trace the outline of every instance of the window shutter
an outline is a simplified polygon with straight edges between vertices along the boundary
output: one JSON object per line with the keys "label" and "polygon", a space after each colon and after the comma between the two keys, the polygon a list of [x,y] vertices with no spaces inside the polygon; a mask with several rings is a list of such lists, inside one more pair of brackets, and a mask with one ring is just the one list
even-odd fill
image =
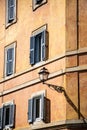
{"label": "window shutter", "polygon": [[6,107],[3,106],[3,129],[5,127],[5,123],[6,117]]}
{"label": "window shutter", "polygon": [[50,100],[43,96],[45,95],[43,93],[41,96],[41,118],[44,122],[49,123],[50,121]]}
{"label": "window shutter", "polygon": [[2,125],[3,121],[2,122],[3,112],[3,108],[0,108],[0,129],[2,129]]}
{"label": "window shutter", "polygon": [[14,56],[14,48],[11,48],[7,50],[7,58],[6,71],[6,75],[8,76],[12,74],[13,72],[13,68]]}
{"label": "window shutter", "polygon": [[45,29],[42,33],[42,42],[41,46],[42,56],[42,60],[46,60],[46,52],[47,54],[46,49],[46,31]]}
{"label": "window shutter", "polygon": [[45,106],[44,101],[44,94],[42,94],[41,97],[41,119],[44,120],[44,110]]}
{"label": "window shutter", "polygon": [[44,121],[47,123],[51,122],[50,121],[50,100],[48,98],[44,97]]}
{"label": "window shutter", "polygon": [[15,4],[15,0],[8,0],[8,19],[9,21],[14,20],[14,12]]}
{"label": "window shutter", "polygon": [[32,115],[33,116],[32,114],[34,113],[32,113],[33,111],[33,99],[29,99],[28,102],[28,122],[31,123],[32,123],[33,119]]}
{"label": "window shutter", "polygon": [[14,125],[14,120],[15,110],[15,106],[16,105],[12,104],[10,106],[10,113],[9,122],[9,126],[13,127]]}
{"label": "window shutter", "polygon": [[34,59],[35,47],[35,37],[31,37],[30,40],[30,64],[33,65],[34,63]]}

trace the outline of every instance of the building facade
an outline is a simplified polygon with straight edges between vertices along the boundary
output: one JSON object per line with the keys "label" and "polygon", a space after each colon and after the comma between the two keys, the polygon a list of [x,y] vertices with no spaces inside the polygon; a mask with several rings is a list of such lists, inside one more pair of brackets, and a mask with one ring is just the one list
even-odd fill
{"label": "building facade", "polygon": [[[0,68],[0,130],[33,130],[62,130],[87,130],[87,105],[86,101],[87,97],[87,38],[87,24],[86,20],[87,14],[87,0],[0,0],[0,61],[1,59]],[[40,79],[38,74],[43,67],[47,68],[50,73],[48,79],[45,84],[41,83]],[[63,89],[61,93],[46,84],[50,84]]]}

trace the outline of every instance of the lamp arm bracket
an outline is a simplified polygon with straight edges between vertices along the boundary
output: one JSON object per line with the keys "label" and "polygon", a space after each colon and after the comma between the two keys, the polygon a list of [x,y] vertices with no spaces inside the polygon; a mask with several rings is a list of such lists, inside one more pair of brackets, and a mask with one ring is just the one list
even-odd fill
{"label": "lamp arm bracket", "polygon": [[60,93],[62,93],[64,90],[64,88],[60,86],[55,85],[46,83],[45,82],[42,84],[46,84],[50,89],[52,86],[53,89]]}

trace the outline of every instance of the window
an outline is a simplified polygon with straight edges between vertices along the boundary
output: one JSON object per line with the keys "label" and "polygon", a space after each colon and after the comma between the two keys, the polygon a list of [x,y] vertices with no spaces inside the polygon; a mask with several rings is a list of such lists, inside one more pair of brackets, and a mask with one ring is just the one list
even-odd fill
{"label": "window", "polygon": [[6,27],[12,24],[12,23],[16,22],[16,0],[6,0]]}
{"label": "window", "polygon": [[49,108],[49,99],[48,101],[44,94],[43,92],[42,94],[35,96],[34,96],[30,99],[28,101],[28,122],[30,123],[39,122],[37,121],[41,121],[50,122],[48,121],[49,119],[49,111],[50,113]]}
{"label": "window", "polygon": [[48,2],[46,1],[48,0],[33,0],[33,10],[37,9],[38,7]]}
{"label": "window", "polygon": [[2,105],[4,106],[0,108],[0,129],[7,127],[13,127],[14,125],[14,119],[15,105],[12,103],[14,102],[11,103],[7,104],[9,103]]}
{"label": "window", "polygon": [[40,112],[41,114],[40,110],[41,112],[41,105],[40,101],[41,103],[41,99],[42,98],[38,97],[34,99],[34,109],[35,107],[34,111],[35,115],[35,119],[37,119],[41,117]]}
{"label": "window", "polygon": [[42,95],[35,97],[31,99],[29,99],[29,120],[28,118],[30,124],[31,121],[32,122],[43,120],[44,116],[43,117],[44,105],[44,96]]}
{"label": "window", "polygon": [[5,76],[9,76],[13,74],[15,69],[15,46],[16,44],[15,43],[11,45],[6,47],[5,50]]}
{"label": "window", "polygon": [[38,4],[42,3],[43,0],[36,0],[36,4]]}
{"label": "window", "polygon": [[47,46],[48,48],[47,43],[48,45],[47,41],[48,43],[47,39],[47,35],[46,26],[43,27],[32,33],[32,35],[30,39],[30,64],[33,65],[39,62],[43,61],[47,59]]}

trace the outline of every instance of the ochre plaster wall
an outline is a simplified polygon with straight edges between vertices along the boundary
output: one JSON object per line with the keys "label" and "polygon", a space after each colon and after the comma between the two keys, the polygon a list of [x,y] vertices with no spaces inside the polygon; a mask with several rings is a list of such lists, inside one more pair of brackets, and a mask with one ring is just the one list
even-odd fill
{"label": "ochre plaster wall", "polygon": [[[87,50],[87,24],[86,20],[87,14],[87,1],[85,0],[73,0],[71,1],[67,0],[66,5],[67,6],[66,11],[66,26],[67,24],[66,33],[66,50],[68,53],[68,54],[72,53],[72,54],[66,57],[66,68],[68,68],[68,70],[71,68],[73,72],[71,73],[67,73],[66,76],[66,90],[68,94],[69,97],[74,104],[76,106],[73,106],[72,102],[71,104],[67,103],[66,107],[67,112],[66,117],[67,119],[71,119],[86,118],[87,116],[86,109],[87,105],[86,100],[87,98],[86,93],[87,85],[86,81],[87,69],[84,69],[87,64],[87,59],[86,61],[87,55],[87,54],[85,50]],[[77,72],[79,71],[81,71],[82,72]],[[77,68],[77,70],[74,69]],[[74,72],[75,70],[76,72]]]}
{"label": "ochre plaster wall", "polygon": [[[32,0],[18,0],[17,3],[17,22],[7,28],[5,28],[5,2],[6,1],[2,0],[0,2],[0,6],[4,9],[0,8],[0,12],[2,20],[1,22],[0,20],[0,31],[1,35],[0,36],[0,60],[1,58],[2,62],[0,65],[0,79],[3,79],[0,83],[0,92],[3,92],[11,90],[20,85],[22,85],[28,82],[30,82],[36,79],[38,79],[38,73],[40,69],[40,67],[38,67],[38,64],[36,69],[30,65],[29,58],[30,42],[30,38],[32,31],[33,31],[46,24],[47,24],[47,30],[49,34],[49,56],[47,62],[49,63],[44,66],[49,69],[50,73],[54,73],[61,70],[65,68],[65,58],[59,58],[59,60],[55,60],[51,62],[48,62],[51,60],[65,53],[65,21],[66,17],[65,12],[66,3],[65,0],[48,0],[48,2],[34,11],[32,9]],[[0,98],[0,106],[4,103],[9,101],[14,100],[15,104],[16,104],[15,127],[16,128],[29,126],[27,119],[28,105],[28,100],[31,96],[32,94],[37,92],[39,91],[46,90],[48,100],[49,98],[50,100],[50,122],[52,122],[60,120],[65,120],[66,118],[66,105],[64,95],[56,92],[57,91],[52,90],[45,85],[44,85],[37,83],[36,84],[32,86],[28,86],[24,89],[23,89],[7,94]],[[16,71],[14,75],[11,79],[4,80],[4,52],[4,48],[9,45],[16,41]],[[49,80],[49,83],[52,83],[56,85],[60,85],[60,86],[64,87],[64,79],[65,79],[64,75],[60,75],[59,77],[54,78],[51,80]],[[31,71],[27,71],[25,70],[31,69]],[[25,71],[24,73],[20,74],[20,73],[24,71]],[[2,12],[3,9],[3,14]]]}
{"label": "ochre plaster wall", "polygon": [[[28,109],[28,99],[30,99],[32,94],[42,91],[46,90],[46,96],[50,101],[50,122],[58,121],[63,120],[67,119],[66,118],[66,103],[65,98],[63,94],[59,93],[54,90],[50,88],[49,89],[47,85],[43,85],[41,82],[40,84],[36,84],[32,86],[27,87],[24,89],[19,90],[4,96],[1,98],[0,99],[0,107],[2,103],[6,103],[6,102],[14,100],[15,105],[16,103],[15,119],[15,128],[22,127],[29,127],[29,124],[27,119],[28,119],[27,115]],[[50,83],[57,85],[64,86],[64,81],[63,83],[64,76],[60,76],[52,80],[49,80],[49,84]],[[58,81],[57,83],[55,82]]]}
{"label": "ochre plaster wall", "polygon": [[[48,80],[48,82],[65,88],[66,94],[62,93],[57,93],[57,92],[38,82],[32,86],[28,86],[24,89],[22,89],[0,97],[0,105],[4,103],[13,99],[16,105],[16,117],[15,128],[21,127],[25,127],[29,126],[27,120],[28,104],[28,100],[32,94],[43,90],[47,90],[47,98],[50,99],[51,106],[50,109],[50,122],[61,121],[61,120],[82,118],[81,113],[85,118],[87,115],[86,110],[87,106],[86,99],[87,98],[86,93],[87,88],[86,87],[86,82],[87,72],[82,71],[78,72],[80,69],[87,65],[86,56],[87,58],[87,53],[85,52],[87,44],[87,38],[86,34],[87,30],[86,21],[87,12],[86,10],[87,4],[87,0],[78,0],[78,4],[76,0],[48,0],[47,4],[42,6],[35,11],[32,11],[32,0],[18,0],[17,7],[17,22],[11,26],[5,29],[5,0],[0,0],[0,12],[2,20],[0,20],[0,60],[2,61],[0,65],[0,79],[3,79],[0,83],[0,92],[7,91],[25,83],[30,82],[39,78],[38,74],[40,67],[35,68],[30,66],[29,59],[29,51],[30,37],[32,32],[41,26],[47,23],[47,30],[49,33],[49,56],[47,61],[48,63],[44,66],[50,71],[50,75],[61,71],[62,73],[60,75],[56,76],[52,79]],[[15,40],[17,44],[16,49],[16,72],[14,77],[8,80],[4,80],[4,47],[14,42]],[[52,59],[59,56],[68,52],[73,54],[65,55],[61,58],[59,58],[51,62],[48,61]],[[28,70],[27,72],[22,73],[20,72]],[[77,67],[77,70],[73,71],[74,68]],[[77,112],[80,110],[81,114]],[[68,70],[71,69],[71,72]],[[30,71],[27,69],[31,69]],[[77,22],[78,19],[78,24]]]}
{"label": "ochre plaster wall", "polygon": [[[63,0],[51,0],[49,1],[44,5],[38,8],[37,10],[33,11],[32,8],[32,0],[18,0],[17,3],[17,22],[11,26],[9,26],[6,30],[5,27],[5,1],[1,0],[0,3],[2,4],[0,4],[3,9],[2,11],[2,8],[0,8],[1,16],[2,21],[0,21],[0,35],[1,33],[0,40],[0,48],[1,52],[0,59],[2,59],[2,63],[0,66],[0,78],[3,78],[4,76],[4,51],[4,47],[14,42],[15,41],[17,42],[16,51],[16,73],[21,72],[31,67],[29,59],[30,43],[30,38],[32,31],[33,31],[42,26],[45,24],[47,24],[47,30],[49,34],[49,55],[48,59],[51,59],[65,52],[65,0],[61,1]],[[3,13],[1,12],[3,11]],[[57,45],[57,49],[56,47]]]}

